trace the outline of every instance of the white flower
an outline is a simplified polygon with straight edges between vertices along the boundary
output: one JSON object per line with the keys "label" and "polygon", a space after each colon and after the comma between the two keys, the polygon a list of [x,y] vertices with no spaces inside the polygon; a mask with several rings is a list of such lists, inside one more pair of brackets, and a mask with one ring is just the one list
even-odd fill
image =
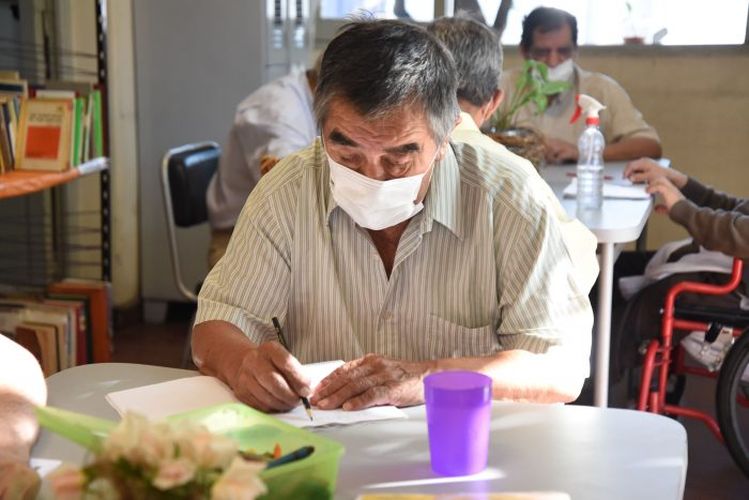
{"label": "white flower", "polygon": [[211,492],[211,498],[214,500],[250,500],[267,492],[267,488],[259,476],[259,472],[266,466],[261,462],[246,461],[240,457],[235,457],[230,466],[212,487]]}
{"label": "white flower", "polygon": [[178,459],[166,461],[161,464],[159,468],[156,476],[153,481],[153,485],[160,490],[165,490],[185,484],[193,479],[196,471],[196,465],[185,458],[178,458]]}
{"label": "white flower", "polygon": [[96,478],[88,485],[86,499],[107,500],[120,500],[120,493],[109,479],[105,478]]}
{"label": "white flower", "polygon": [[236,457],[238,452],[236,442],[225,436],[213,434],[203,427],[190,434],[182,434],[177,442],[181,455],[187,458],[201,468],[214,469],[218,468],[223,470],[231,464],[232,459]]}
{"label": "white flower", "polygon": [[103,444],[102,455],[111,461],[116,462],[119,458],[123,458],[135,465],[145,465],[157,468],[162,461],[174,458],[174,445],[171,431],[167,423],[151,423],[143,416],[131,413],[127,413],[117,427],[112,430]]}

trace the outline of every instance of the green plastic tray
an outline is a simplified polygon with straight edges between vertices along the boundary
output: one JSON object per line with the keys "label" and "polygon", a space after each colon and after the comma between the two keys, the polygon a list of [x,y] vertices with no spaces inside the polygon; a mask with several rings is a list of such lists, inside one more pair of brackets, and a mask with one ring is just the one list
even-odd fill
{"label": "green plastic tray", "polygon": [[276,443],[280,444],[284,454],[308,445],[314,446],[314,453],[303,459],[264,471],[260,474],[270,491],[262,499],[321,499],[332,498],[335,491],[340,459],[345,448],[337,442],[303,429],[298,428],[242,404],[233,403],[200,409],[172,416],[168,420],[190,419],[201,423],[213,432],[230,436],[238,442],[240,449],[252,449],[260,453],[273,450]]}
{"label": "green plastic tray", "polygon": [[[259,453],[273,450],[277,442],[285,454],[305,446],[315,446],[313,454],[303,459],[260,472],[269,492],[261,498],[267,500],[290,499],[331,499],[335,491],[339,462],[344,450],[340,443],[288,424],[242,404],[232,403],[200,409],[172,416],[166,420],[190,419],[201,423],[213,432],[227,435],[235,439],[242,450],[252,449]],[[116,424],[116,422],[51,407],[39,407],[36,412],[41,425],[89,449],[96,450],[101,441]]]}

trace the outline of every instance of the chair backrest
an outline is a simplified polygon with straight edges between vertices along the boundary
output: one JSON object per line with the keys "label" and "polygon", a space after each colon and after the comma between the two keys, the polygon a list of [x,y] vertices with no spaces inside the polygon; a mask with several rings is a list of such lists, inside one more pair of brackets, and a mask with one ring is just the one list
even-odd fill
{"label": "chair backrest", "polygon": [[163,157],[161,169],[162,188],[164,199],[173,269],[177,288],[184,297],[194,302],[198,298],[183,282],[180,274],[179,257],[176,241],[176,227],[190,227],[206,222],[208,218],[206,202],[206,194],[209,183],[217,168],[221,151],[219,146],[214,142],[201,142],[170,149]]}
{"label": "chair backrest", "polygon": [[214,143],[199,143],[173,149],[167,152],[164,161],[166,165],[169,189],[171,197],[174,223],[180,227],[189,227],[207,221],[206,193],[209,183],[217,168],[221,149]]}

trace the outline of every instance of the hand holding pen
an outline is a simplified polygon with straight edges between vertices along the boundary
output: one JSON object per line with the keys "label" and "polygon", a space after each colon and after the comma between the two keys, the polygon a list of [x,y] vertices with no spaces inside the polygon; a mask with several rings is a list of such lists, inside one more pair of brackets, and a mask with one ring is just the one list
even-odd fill
{"label": "hand holding pen", "polygon": [[[273,316],[272,320],[278,339],[285,349],[290,352],[290,350],[286,341],[280,324],[277,318]],[[300,395],[301,401],[310,420],[313,420],[312,412],[310,403],[306,397]]]}
{"label": "hand holding pen", "polygon": [[237,357],[234,362],[227,359],[224,379],[239,400],[263,412],[283,412],[288,411],[299,405],[300,395],[309,397],[311,393],[311,381],[304,371],[300,362],[285,349],[282,344],[276,341],[254,344],[240,331],[236,331],[237,341],[235,346]]}

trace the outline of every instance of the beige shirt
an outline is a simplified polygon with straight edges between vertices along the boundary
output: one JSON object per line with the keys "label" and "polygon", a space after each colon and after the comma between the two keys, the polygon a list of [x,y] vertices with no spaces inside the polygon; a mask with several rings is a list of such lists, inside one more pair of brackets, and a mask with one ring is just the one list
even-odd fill
{"label": "beige shirt", "polygon": [[599,268],[596,256],[597,240],[594,234],[577,219],[568,215],[547,183],[541,180],[536,170],[530,162],[511,152],[504,146],[482,133],[469,113],[461,112],[461,121],[455,129],[452,135],[452,139],[458,142],[465,142],[483,146],[496,152],[505,164],[511,165],[515,168],[527,171],[528,179],[533,179],[533,189],[544,197],[544,201],[560,225],[567,252],[573,264],[577,281],[581,290],[588,292],[592,287],[598,276]]}
{"label": "beige shirt", "polygon": [[493,150],[479,145],[452,143],[445,158],[436,164],[422,211],[413,217],[401,238],[389,279],[369,233],[358,226],[332,199],[328,165],[319,139],[310,147],[283,159],[253,190],[241,214],[226,254],[207,276],[200,293],[196,323],[220,319],[234,324],[254,342],[276,339],[270,319],[276,315],[284,326],[291,352],[303,363],[336,359],[350,360],[371,353],[410,360],[489,355],[501,350],[522,349],[537,352],[560,351],[571,358],[570,369],[588,375],[593,313],[586,292],[578,283],[553,209],[538,189],[538,176],[506,161]]}
{"label": "beige shirt", "polygon": [[[516,126],[535,128],[545,135],[576,144],[586,125],[583,115],[573,124],[569,123],[576,109],[575,96],[580,93],[589,95],[605,105],[606,109],[600,112],[600,128],[608,145],[627,138],[636,137],[650,138],[660,142],[658,135],[654,128],[646,123],[642,115],[634,106],[626,91],[613,79],[603,74],[585,71],[576,66],[574,72],[574,87],[556,97],[542,115],[535,116],[536,107],[531,103],[520,109],[515,122]],[[512,70],[503,74],[501,87],[505,93],[502,107],[510,103],[520,71]]]}

